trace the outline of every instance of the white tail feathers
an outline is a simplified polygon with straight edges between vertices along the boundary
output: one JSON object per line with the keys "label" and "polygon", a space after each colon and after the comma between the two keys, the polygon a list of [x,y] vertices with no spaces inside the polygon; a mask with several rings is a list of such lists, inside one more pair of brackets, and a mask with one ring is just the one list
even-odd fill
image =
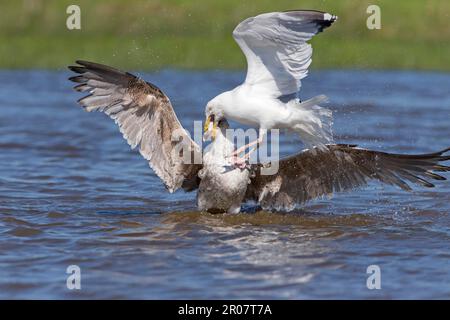
{"label": "white tail feathers", "polygon": [[297,106],[297,107],[302,108],[309,108],[315,106],[316,106],[320,103],[326,103],[330,101],[326,95],[319,95],[302,102],[299,102]]}
{"label": "white tail feathers", "polygon": [[308,148],[316,147],[320,149],[325,147],[325,146],[333,141],[332,129],[333,121],[332,111],[326,108],[321,107],[317,104],[328,102],[328,98],[324,95],[319,95],[300,103],[298,100],[293,100],[288,103],[288,107],[292,107],[292,121],[293,123],[292,130],[299,134],[300,138]]}

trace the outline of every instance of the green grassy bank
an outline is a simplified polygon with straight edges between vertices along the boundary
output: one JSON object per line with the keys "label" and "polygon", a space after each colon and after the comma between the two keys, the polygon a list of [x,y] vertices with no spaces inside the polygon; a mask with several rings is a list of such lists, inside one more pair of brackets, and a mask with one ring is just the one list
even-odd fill
{"label": "green grassy bank", "polygon": [[[156,69],[170,67],[204,69],[236,69],[245,67],[245,59],[232,38],[231,33],[235,26],[246,17],[269,11],[278,11],[298,8],[324,10],[339,16],[339,20],[330,28],[313,40],[314,51],[313,68],[380,68],[450,70],[450,1],[444,0],[372,0],[303,0],[299,1],[285,0],[146,0],[99,0],[95,1],[83,0],[5,0],[1,2],[0,19],[0,68],[62,68],[77,58],[92,60],[131,69]],[[66,7],[72,3],[81,7],[81,30],[67,30],[66,25]],[[366,26],[368,4],[378,4],[381,9],[382,30],[368,30]]]}

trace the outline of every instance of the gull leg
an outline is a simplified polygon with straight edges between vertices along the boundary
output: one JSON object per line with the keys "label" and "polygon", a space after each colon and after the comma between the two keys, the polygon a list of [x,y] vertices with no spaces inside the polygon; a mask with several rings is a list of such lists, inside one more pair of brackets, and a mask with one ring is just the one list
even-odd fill
{"label": "gull leg", "polygon": [[248,160],[253,152],[254,152],[258,149],[259,145],[259,142],[258,145],[249,150],[243,157],[244,159]]}
{"label": "gull leg", "polygon": [[257,150],[262,142],[263,142],[264,138],[267,133],[267,130],[265,129],[259,129],[259,136],[257,140],[253,142],[255,142],[256,146],[251,149],[251,150],[242,157],[245,159],[249,159],[251,154]]}
{"label": "gull leg", "polygon": [[233,152],[232,151],[231,156],[236,156],[248,149],[256,144],[257,145],[256,148],[257,149],[262,142],[264,138],[267,133],[267,131],[266,129],[262,129],[260,128],[259,130],[258,139],[255,140],[243,146],[242,146]]}
{"label": "gull leg", "polygon": [[251,142],[243,146],[242,146],[233,152],[232,151],[231,156],[236,156],[243,152],[248,148],[254,145],[259,143],[259,137],[258,139]]}
{"label": "gull leg", "polygon": [[[240,148],[233,153],[232,156],[233,157],[232,164],[240,168],[246,167],[245,166],[247,161],[250,157],[250,155],[258,149],[260,145],[263,141],[266,134],[267,134],[267,130],[265,129],[259,129],[259,135],[258,139]],[[241,157],[236,156],[243,151],[252,146],[256,144],[255,148],[254,146],[248,153]],[[239,150],[245,147],[242,151]]]}

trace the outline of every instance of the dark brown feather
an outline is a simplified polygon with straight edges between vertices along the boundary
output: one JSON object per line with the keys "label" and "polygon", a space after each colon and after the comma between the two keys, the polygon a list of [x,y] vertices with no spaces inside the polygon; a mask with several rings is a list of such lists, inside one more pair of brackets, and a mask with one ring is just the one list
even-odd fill
{"label": "dark brown feather", "polygon": [[320,150],[307,150],[279,161],[279,171],[274,175],[261,175],[260,165],[252,166],[256,173],[247,190],[246,199],[259,202],[262,207],[267,209],[286,210],[292,209],[295,205],[304,203],[309,200],[327,195],[332,193],[345,191],[366,185],[369,180],[378,180],[384,183],[397,186],[406,191],[412,190],[409,183],[417,184],[427,187],[435,187],[426,179],[443,180],[446,178],[432,172],[437,171],[443,172],[450,171],[450,168],[439,163],[450,160],[450,155],[444,155],[450,148],[435,153],[415,155],[404,155],[387,153],[356,148],[354,145],[328,145],[326,151]]}

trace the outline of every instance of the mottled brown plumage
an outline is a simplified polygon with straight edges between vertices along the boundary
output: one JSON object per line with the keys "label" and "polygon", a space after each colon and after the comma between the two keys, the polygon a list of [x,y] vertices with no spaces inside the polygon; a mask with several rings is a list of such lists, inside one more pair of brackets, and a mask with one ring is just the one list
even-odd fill
{"label": "mottled brown plumage", "polygon": [[[70,66],[69,69],[81,75],[69,78],[70,80],[80,84],[74,88],[78,91],[91,93],[77,101],[88,111],[101,111],[114,119],[124,137],[132,148],[139,147],[140,154],[148,161],[150,166],[162,180],[170,192],[172,192],[184,185],[188,190],[197,179],[197,173],[202,165],[194,163],[194,159],[201,159],[200,149],[184,130],[177,118],[168,97],[157,87],[131,74],[100,64],[84,61],[76,61],[80,66]],[[192,153],[189,158],[193,164],[189,164],[178,154],[174,154],[173,150],[180,139],[182,143],[187,145],[186,149]]]}
{"label": "mottled brown plumage", "polygon": [[276,175],[260,175],[259,165],[253,165],[255,175],[247,189],[246,199],[257,201],[264,209],[290,210],[298,204],[302,204],[310,200],[338,192],[346,191],[366,185],[371,180],[377,180],[384,183],[397,186],[407,191],[412,190],[408,183],[419,184],[426,187],[435,187],[425,179],[445,180],[445,178],[431,171],[450,171],[450,167],[438,163],[449,160],[450,156],[443,156],[450,148],[436,153],[417,155],[403,155],[367,150],[358,148],[354,145],[327,145],[327,149],[323,150],[316,149],[304,151],[279,161],[279,169]]}

